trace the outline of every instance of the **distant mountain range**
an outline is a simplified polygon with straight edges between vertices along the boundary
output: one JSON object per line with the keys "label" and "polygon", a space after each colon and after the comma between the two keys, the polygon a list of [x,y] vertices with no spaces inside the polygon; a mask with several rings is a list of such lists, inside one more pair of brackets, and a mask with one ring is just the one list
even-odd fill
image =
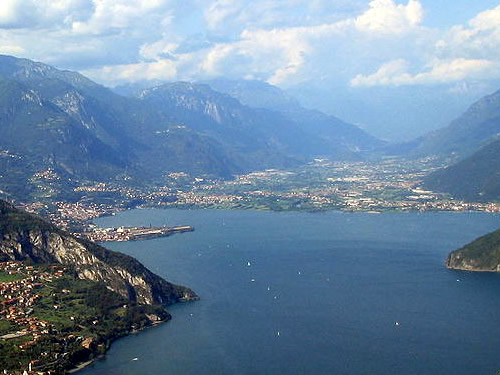
{"label": "distant mountain range", "polygon": [[500,90],[492,94],[487,96],[472,104],[466,112],[451,123],[446,127],[430,133],[410,143],[409,149],[411,155],[418,156],[435,155],[454,156],[458,158],[463,158],[469,156],[480,148],[491,142],[497,138],[500,132]]}
{"label": "distant mountain range", "polygon": [[161,84],[151,88],[127,87],[122,89],[128,96],[120,95],[75,72],[63,71],[44,64],[8,56],[0,56],[0,194],[7,197],[27,198],[50,195],[50,191],[36,191],[34,181],[48,169],[56,174],[51,182],[67,192],[66,197],[71,197],[75,184],[87,181],[125,181],[134,185],[160,182],[167,173],[186,172],[192,175],[228,178],[236,174],[271,168],[291,168],[323,156],[336,161],[359,160],[378,154],[385,147],[386,154],[416,157],[435,155],[456,160],[458,164],[430,175],[423,183],[430,189],[451,192],[456,197],[472,200],[500,200],[498,149],[500,145],[500,91],[479,100],[448,126],[408,143],[388,146],[359,128],[318,111],[302,108],[297,101],[276,87],[257,81],[216,80],[199,83],[180,82]]}
{"label": "distant mountain range", "polygon": [[[84,180],[126,180],[138,183],[153,181],[170,172],[185,172],[193,174],[226,177],[254,170],[295,166],[307,162],[316,157],[327,157],[337,160],[355,160],[363,157],[365,153],[380,147],[383,143],[356,127],[316,111],[305,110],[291,100],[287,108],[258,108],[245,105],[230,95],[216,91],[207,85],[178,82],[143,90],[135,97],[125,97],[95,83],[78,73],[59,70],[44,64],[8,56],[0,56],[0,124],[2,135],[0,139],[0,190],[20,196],[33,194],[31,180],[34,175],[50,168],[66,183]],[[270,87],[277,102],[283,99],[279,89]]]}
{"label": "distant mountain range", "polygon": [[473,201],[500,201],[500,90],[493,94],[485,97],[472,105],[467,112],[447,127],[426,137],[412,152],[417,152],[420,156],[431,152],[435,154],[439,152],[443,155],[453,155],[458,159],[458,163],[437,171],[428,176],[424,181],[426,187],[433,190],[447,192],[458,198]]}
{"label": "distant mountain range", "polygon": [[426,187],[433,190],[447,192],[458,198],[471,201],[487,202],[492,201],[500,201],[500,140],[496,140],[489,144],[470,156],[449,167],[437,171],[428,176],[424,181]]}

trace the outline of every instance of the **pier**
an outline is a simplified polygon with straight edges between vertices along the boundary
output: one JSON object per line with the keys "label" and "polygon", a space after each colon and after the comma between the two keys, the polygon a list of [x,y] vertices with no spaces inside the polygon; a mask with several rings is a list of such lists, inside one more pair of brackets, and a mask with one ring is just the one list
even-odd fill
{"label": "pier", "polygon": [[100,228],[96,228],[91,231],[82,233],[82,236],[87,239],[96,242],[117,242],[130,241],[145,240],[155,238],[168,236],[177,233],[189,232],[194,231],[194,227],[190,226],[158,227],[125,227]]}

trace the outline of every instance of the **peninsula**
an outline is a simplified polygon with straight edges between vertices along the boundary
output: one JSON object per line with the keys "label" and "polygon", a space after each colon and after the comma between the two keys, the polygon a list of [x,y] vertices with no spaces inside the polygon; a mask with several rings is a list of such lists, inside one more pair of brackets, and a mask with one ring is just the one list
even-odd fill
{"label": "peninsula", "polygon": [[446,263],[448,268],[453,269],[473,271],[500,272],[500,230],[498,230],[481,237],[475,240],[462,248],[452,252],[448,257]]}
{"label": "peninsula", "polygon": [[117,228],[113,227],[109,228],[95,228],[91,231],[85,232],[78,235],[94,242],[111,242],[115,241],[119,242],[128,241],[144,240],[149,239],[168,236],[177,233],[189,232],[194,231],[194,227],[190,226],[158,227],[126,227],[122,226]]}

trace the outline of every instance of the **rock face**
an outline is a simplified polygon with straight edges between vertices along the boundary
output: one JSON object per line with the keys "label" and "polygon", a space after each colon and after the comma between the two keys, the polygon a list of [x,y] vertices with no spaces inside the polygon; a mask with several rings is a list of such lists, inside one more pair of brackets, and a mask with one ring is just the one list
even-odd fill
{"label": "rock face", "polygon": [[472,242],[464,247],[453,252],[449,255],[446,262],[446,266],[451,269],[465,270],[470,271],[477,271],[500,272],[500,230],[496,231],[481,237]]}
{"label": "rock face", "polygon": [[153,273],[132,257],[106,249],[92,242],[81,240],[33,216],[18,210],[4,202],[0,200],[0,261],[13,260],[30,261],[34,263],[58,263],[72,267],[80,278],[105,283],[107,287],[132,301],[144,304],[161,304],[166,305],[181,301],[194,300],[198,298],[195,293],[188,288],[171,284]]}

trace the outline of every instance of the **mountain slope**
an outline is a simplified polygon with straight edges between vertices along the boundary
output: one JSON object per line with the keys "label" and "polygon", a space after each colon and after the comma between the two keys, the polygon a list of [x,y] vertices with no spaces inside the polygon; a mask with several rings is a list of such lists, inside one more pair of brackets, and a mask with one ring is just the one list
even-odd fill
{"label": "mountain slope", "polygon": [[448,257],[446,262],[447,268],[474,271],[493,271],[500,272],[500,230],[488,234],[477,239],[464,247],[453,252]]}
{"label": "mountain slope", "polygon": [[78,276],[82,279],[103,282],[108,288],[132,301],[144,304],[169,304],[185,300],[197,299],[196,294],[187,288],[171,284],[148,270],[140,262],[129,256],[108,250],[96,244],[81,240],[59,229],[37,217],[16,209],[5,201],[0,200],[0,261],[17,260],[30,261],[36,263],[60,263],[74,268]]}
{"label": "mountain slope", "polygon": [[438,130],[418,139],[414,144],[410,153],[414,156],[439,155],[447,156],[454,155],[458,158],[462,158],[470,155],[479,149],[497,138],[500,131],[500,90],[483,98],[471,105],[467,111],[461,116],[452,122],[445,128]]}
{"label": "mountain slope", "polygon": [[[328,157],[340,160],[360,158],[360,151],[371,150],[383,144],[356,127],[316,111],[307,110],[297,106],[290,105],[287,110],[277,111],[270,105],[266,108],[252,108],[244,105],[231,96],[212,90],[208,85],[184,83],[179,82],[155,87],[144,91],[140,94],[141,98],[158,109],[165,116],[170,116],[169,120],[215,138],[226,147],[236,153],[244,152],[251,165],[256,163],[262,165],[264,160],[277,166],[287,161],[303,162],[315,157]],[[271,91],[266,97],[276,96],[278,102],[281,98],[281,90],[271,87]],[[178,111],[181,107],[185,111]]]}
{"label": "mountain slope", "polygon": [[301,107],[299,101],[287,94],[279,88],[262,81],[250,80],[235,80],[220,78],[201,82],[207,84],[214,90],[228,95],[236,99],[245,105],[254,108],[262,108],[282,112],[291,112],[296,110]]}
{"label": "mountain slope", "polygon": [[94,134],[83,127],[54,104],[44,98],[37,92],[21,83],[10,80],[0,80],[0,116],[2,135],[0,142],[1,148],[23,156],[27,164],[34,171],[44,167],[54,167],[72,175],[78,175],[86,178],[99,179],[106,175],[107,170],[120,170],[125,164],[125,160],[119,153]]}
{"label": "mountain slope", "polygon": [[178,124],[177,128],[187,128],[198,133],[216,140],[227,150],[236,155],[240,155],[240,163],[244,162],[242,168],[246,170],[260,168],[280,167],[298,162],[297,157],[303,156],[303,144],[315,141],[295,127],[292,122],[273,112],[264,110],[250,109],[229,96],[214,91],[208,86],[180,82],[171,84],[167,84],[143,91],[140,95],[141,99],[157,110],[157,113],[165,118],[167,123]]}
{"label": "mountain slope", "polygon": [[437,171],[428,176],[424,181],[424,185],[428,188],[432,190],[451,193],[455,197],[471,201],[500,201],[500,140],[496,140],[481,149],[469,157],[449,167]]}
{"label": "mountain slope", "polygon": [[156,115],[156,110],[137,98],[124,98],[74,72],[61,71],[44,64],[8,56],[0,56],[0,128],[2,136],[0,140],[0,189],[20,199],[39,194],[47,195],[47,192],[39,192],[32,182],[34,175],[52,169],[58,177],[65,196],[74,195],[72,188],[78,180],[106,181],[126,177],[133,185],[148,182],[169,172],[180,171],[196,174],[211,174],[217,176],[228,176],[242,170],[235,166],[231,156],[213,139],[208,139],[195,132],[175,131],[167,138],[157,133],[159,123],[164,129],[166,118]]}
{"label": "mountain slope", "polygon": [[[78,194],[72,189],[81,182],[94,181],[126,181],[131,185],[151,184],[163,180],[165,175],[174,172],[229,178],[236,174],[271,168],[287,168],[305,163],[316,157],[327,157],[337,160],[355,160],[380,145],[379,141],[357,128],[332,117],[317,112],[294,107],[292,100],[284,111],[248,107],[229,96],[215,91],[207,86],[178,82],[145,90],[137,98],[123,97],[75,72],[63,71],[38,62],[0,55],[0,194],[21,199],[53,198],[58,195],[77,200]],[[50,190],[35,182],[37,176],[53,172],[59,188]],[[267,98],[275,97],[277,102],[285,100],[279,89],[271,87]]]}
{"label": "mountain slope", "polygon": [[328,149],[321,152],[332,157],[340,159],[347,157],[352,158],[361,151],[372,151],[383,146],[384,142],[377,139],[358,127],[347,123],[333,116],[327,115],[319,111],[307,109],[301,106],[298,101],[277,87],[261,81],[217,79],[206,82],[217,91],[227,94],[237,99],[243,104],[253,108],[261,108],[278,112],[289,120],[294,122],[300,129],[310,135],[318,138],[327,145]]}

